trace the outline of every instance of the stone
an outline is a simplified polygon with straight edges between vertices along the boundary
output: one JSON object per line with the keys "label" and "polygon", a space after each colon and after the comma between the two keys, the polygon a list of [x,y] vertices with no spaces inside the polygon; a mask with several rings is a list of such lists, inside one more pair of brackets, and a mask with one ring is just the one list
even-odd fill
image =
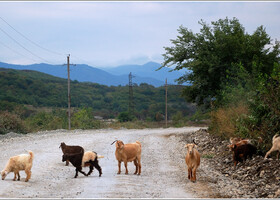
{"label": "stone", "polygon": [[264,176],[265,171],[263,170],[261,171],[259,176],[262,177]]}

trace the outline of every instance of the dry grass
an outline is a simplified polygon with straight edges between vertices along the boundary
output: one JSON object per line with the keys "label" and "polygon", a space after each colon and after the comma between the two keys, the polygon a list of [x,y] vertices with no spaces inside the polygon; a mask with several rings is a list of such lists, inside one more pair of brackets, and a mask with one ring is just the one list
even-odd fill
{"label": "dry grass", "polygon": [[220,108],[216,110],[211,112],[211,119],[212,119],[210,127],[210,132],[216,135],[218,135],[224,138],[232,137],[236,131],[236,120],[238,120],[240,116],[248,114],[249,111],[247,106],[245,104],[241,103],[237,105],[238,106],[233,105],[226,107]]}

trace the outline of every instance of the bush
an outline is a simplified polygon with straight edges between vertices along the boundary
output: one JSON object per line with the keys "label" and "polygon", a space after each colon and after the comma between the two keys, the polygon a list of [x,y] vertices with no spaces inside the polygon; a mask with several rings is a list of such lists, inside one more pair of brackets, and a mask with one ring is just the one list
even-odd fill
{"label": "bush", "polygon": [[266,75],[259,76],[259,83],[257,89],[256,95],[249,101],[249,106],[251,115],[249,117],[248,123],[245,124],[248,128],[254,135],[256,137],[260,136],[263,140],[263,149],[268,150],[271,146],[271,142],[272,138],[275,134],[280,133],[280,65],[275,63],[273,72],[270,76]]}
{"label": "bush", "polygon": [[85,109],[87,108],[83,108],[75,113],[74,114],[72,118],[72,128],[89,129],[96,128],[100,128],[100,122],[94,119],[94,116],[91,108]]}
{"label": "bush", "polygon": [[9,113],[8,111],[1,111],[0,114],[0,134],[5,134],[9,132],[23,133],[27,133],[27,129],[23,123],[23,122],[18,115]]}
{"label": "bush", "polygon": [[258,141],[260,136],[264,142],[258,144],[258,148],[263,152],[267,151],[271,146],[271,141],[273,136],[280,133],[280,64],[275,64],[271,75],[259,73],[250,78],[244,69],[240,65],[240,69],[236,76],[236,80],[231,82],[236,83],[236,87],[228,87],[231,85],[227,85],[221,93],[216,104],[216,108],[211,113],[211,117],[212,121],[209,129],[211,133],[227,138],[234,136],[253,139]]}
{"label": "bush", "polygon": [[25,122],[29,129],[33,131],[46,130],[64,129],[67,127],[66,120],[66,115],[65,113],[65,117],[61,116],[59,116],[57,112],[46,112],[42,111],[40,112],[35,114],[26,119]]}
{"label": "bush", "polygon": [[133,117],[127,112],[121,112],[118,116],[119,123],[120,122],[126,122],[134,120],[133,119]]}

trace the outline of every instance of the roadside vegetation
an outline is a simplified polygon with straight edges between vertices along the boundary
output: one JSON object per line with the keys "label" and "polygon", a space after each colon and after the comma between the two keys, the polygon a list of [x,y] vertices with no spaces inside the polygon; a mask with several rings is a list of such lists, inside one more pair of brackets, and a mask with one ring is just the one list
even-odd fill
{"label": "roadside vegetation", "polygon": [[251,34],[247,33],[237,18],[229,19],[227,18],[214,21],[208,24],[202,20],[199,22],[201,28],[199,33],[194,33],[189,29],[182,26],[178,29],[179,35],[176,39],[171,40],[173,46],[169,47],[165,47],[164,61],[163,66],[176,66],[175,70],[179,70],[186,67],[191,73],[181,77],[179,83],[189,82],[191,86],[186,86],[183,90],[183,95],[188,102],[192,102],[199,106],[199,110],[206,114],[209,114],[211,120],[209,131],[213,134],[220,136],[225,139],[234,136],[245,138],[258,139],[260,136],[263,140],[259,148],[265,150],[270,149],[272,136],[280,132],[280,71],[279,42],[270,38],[266,31],[264,26],[260,26]]}

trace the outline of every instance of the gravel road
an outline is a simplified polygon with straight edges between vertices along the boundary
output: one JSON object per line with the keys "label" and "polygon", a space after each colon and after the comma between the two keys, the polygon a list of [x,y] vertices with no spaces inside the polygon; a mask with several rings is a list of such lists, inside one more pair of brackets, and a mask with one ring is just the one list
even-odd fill
{"label": "gravel road", "polygon": [[[184,143],[177,135],[188,134],[190,135],[201,127],[182,127],[184,128],[150,129],[125,129],[115,130],[111,129],[93,130],[74,130],[70,132],[63,130],[41,132],[24,135],[8,134],[0,137],[0,170],[4,168],[8,159],[12,156],[24,153],[28,150],[32,150],[35,156],[34,158],[31,179],[27,182],[23,182],[26,176],[23,171],[20,172],[21,176],[21,181],[13,181],[13,173],[9,174],[4,181],[0,180],[0,198],[184,198],[207,197],[215,197],[215,193],[204,179],[204,181],[200,180],[200,172],[203,172],[203,165],[198,169],[197,182],[192,184],[187,178],[187,168],[184,159],[186,152],[184,148]],[[62,141],[69,145],[79,145],[84,147],[85,151],[92,150],[106,157],[99,159],[99,163],[103,171],[102,177],[98,177],[98,172],[96,169],[88,178],[81,174],[75,179],[75,169],[71,164],[67,166],[61,161],[62,153],[59,146]],[[123,162],[122,165],[122,173],[117,176],[117,162],[114,155],[115,149],[115,145],[110,145],[116,139],[121,140],[125,143],[135,142],[137,140],[142,143],[142,174],[139,176],[133,174],[135,169],[133,162],[128,163],[129,174],[125,176]],[[82,169],[87,172],[88,168]]]}

